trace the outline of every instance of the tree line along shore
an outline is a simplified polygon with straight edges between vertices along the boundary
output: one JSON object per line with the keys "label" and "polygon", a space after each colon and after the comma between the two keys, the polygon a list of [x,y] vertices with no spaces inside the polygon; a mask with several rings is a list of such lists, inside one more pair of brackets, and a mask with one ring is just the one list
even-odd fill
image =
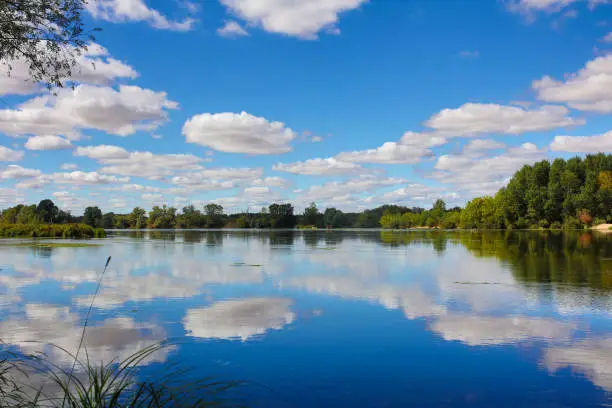
{"label": "tree line along shore", "polygon": [[226,214],[222,206],[214,203],[207,204],[201,209],[189,204],[180,210],[170,206],[154,206],[149,212],[138,206],[128,214],[103,213],[99,207],[87,207],[82,216],[75,216],[57,207],[52,200],[46,199],[35,205],[19,205],[2,210],[0,217],[0,237],[48,237],[81,238],[103,237],[105,229],[142,229],[247,228],[262,229],[313,228],[374,228],[397,229],[411,228],[474,229],[577,229],[594,226],[606,231],[612,223],[612,155],[600,153],[583,158],[555,159],[552,163],[546,160],[522,167],[495,195],[474,198],[463,207],[448,208],[442,199],[436,200],[431,209],[393,205],[385,205],[360,212],[345,212],[335,208],[327,208],[321,212],[314,202],[300,214],[296,214],[292,204],[272,204],[258,212]]}

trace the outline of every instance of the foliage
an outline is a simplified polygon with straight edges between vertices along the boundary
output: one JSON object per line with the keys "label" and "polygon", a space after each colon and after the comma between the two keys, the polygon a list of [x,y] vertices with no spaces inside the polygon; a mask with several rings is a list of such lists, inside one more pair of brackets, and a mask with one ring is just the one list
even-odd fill
{"label": "foliage", "polygon": [[446,210],[446,204],[442,199],[438,199],[434,203],[431,210],[425,210],[418,208],[409,209],[405,208],[403,213],[397,212],[397,208],[389,207],[383,214],[380,220],[380,226],[385,229],[402,229],[420,227],[437,227],[447,229],[454,229],[459,227],[462,213],[460,208],[454,208],[451,210]]}
{"label": "foliage", "polygon": [[106,236],[103,229],[94,230],[91,226],[84,224],[0,224],[0,237],[13,238],[66,238],[71,239],[98,238],[102,238]]}
{"label": "foliage", "polygon": [[573,219],[586,211],[594,218],[609,219],[612,215],[612,192],[609,188],[609,182],[612,169],[612,155],[602,153],[595,155],[587,155],[584,159],[577,157],[567,160],[557,159],[551,164],[547,161],[542,161],[531,166],[525,166],[514,175],[506,188],[496,195],[496,207],[502,217],[499,221],[505,226],[525,227],[531,225],[540,225],[540,221],[545,220],[549,225],[555,222],[570,225],[574,224]]}
{"label": "foliage", "polygon": [[313,201],[304,211],[304,213],[301,219],[301,224],[306,226],[323,227],[324,221],[324,215],[320,213],[316,205]]}
{"label": "foliage", "polygon": [[149,214],[149,228],[157,228],[166,229],[175,228],[176,216],[177,211],[176,208],[163,205],[162,207],[154,206]]}
{"label": "foliage", "polygon": [[[545,160],[534,164],[525,166],[515,173],[506,187],[501,189],[493,196],[478,197],[468,202],[463,210],[446,211],[445,201],[437,200],[431,210],[417,212],[405,210],[399,218],[394,211],[385,211],[379,220],[382,228],[410,228],[416,226],[430,227],[476,229],[514,229],[533,228],[542,229],[551,228],[580,229],[584,225],[598,224],[612,221],[612,155],[602,153],[595,155],[587,155],[584,159],[577,157],[568,160],[556,159],[552,164]],[[360,217],[367,217],[365,211]]]}
{"label": "foliage", "polygon": [[93,227],[97,228],[102,226],[102,219],[103,215],[101,210],[97,207],[87,207],[84,212],[83,221],[84,223]]}
{"label": "foliage", "polygon": [[579,214],[578,217],[581,223],[587,225],[591,225],[593,218],[590,214],[589,210],[585,209],[582,209]]}
{"label": "foliage", "polygon": [[492,197],[479,197],[481,198],[476,198],[467,203],[466,207],[461,213],[460,224],[462,228],[481,228],[494,229],[502,227],[500,218],[498,216],[495,199]]}
{"label": "foliage", "polygon": [[346,214],[340,210],[333,208],[327,208],[323,215],[323,222],[326,227],[338,228],[342,228],[351,226],[348,218]]}
{"label": "foliage", "polygon": [[86,0],[1,0],[0,5],[0,61],[4,65],[9,76],[15,64],[24,64],[29,71],[30,79],[34,82],[44,82],[48,88],[64,86],[65,82],[71,77],[73,69],[78,68],[77,63],[79,57],[87,48],[86,40],[93,40],[92,36],[85,35],[81,16]]}
{"label": "foliage", "polygon": [[206,216],[205,227],[208,228],[219,228],[223,227],[224,223],[224,210],[222,206],[214,203],[209,204],[205,205],[204,210]]}
{"label": "foliage", "polygon": [[42,222],[47,223],[54,223],[57,219],[59,215],[59,211],[58,207],[54,204],[52,200],[48,199],[40,201],[36,209],[36,211],[40,217]]}
{"label": "foliage", "polygon": [[599,174],[598,179],[598,183],[600,187],[601,190],[612,190],[612,171],[601,171]]}
{"label": "foliage", "polygon": [[267,228],[290,229],[294,228],[297,223],[297,218],[294,214],[294,207],[290,204],[271,204],[268,208],[264,208],[258,213],[244,213],[227,216],[224,226],[228,227],[241,228],[267,229]]}
{"label": "foliage", "polygon": [[145,227],[147,223],[146,212],[143,208],[139,207],[135,207],[129,215],[129,226],[132,228],[141,229]]}

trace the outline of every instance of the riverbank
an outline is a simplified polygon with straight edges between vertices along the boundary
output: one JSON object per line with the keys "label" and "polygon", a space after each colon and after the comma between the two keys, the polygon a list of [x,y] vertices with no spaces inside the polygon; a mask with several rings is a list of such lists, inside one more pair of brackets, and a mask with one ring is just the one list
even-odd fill
{"label": "riverbank", "polygon": [[592,231],[593,230],[600,232],[612,233],[612,224],[600,224],[592,227]]}

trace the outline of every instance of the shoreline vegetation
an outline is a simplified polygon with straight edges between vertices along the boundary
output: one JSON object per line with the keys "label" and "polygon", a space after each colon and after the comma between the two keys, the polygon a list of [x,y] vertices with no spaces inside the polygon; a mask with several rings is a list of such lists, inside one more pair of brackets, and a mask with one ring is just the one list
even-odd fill
{"label": "shoreline vegetation", "polygon": [[70,224],[6,224],[0,223],[0,238],[48,238],[79,239],[105,238],[106,234],[103,228],[94,228],[88,225],[80,223]]}
{"label": "shoreline vegetation", "polygon": [[19,205],[2,210],[0,217],[0,237],[65,238],[98,238],[106,236],[104,230],[115,229],[208,229],[234,228],[239,229],[326,229],[349,228],[416,229],[522,229],[584,229],[594,227],[599,231],[609,231],[612,226],[612,154],[601,153],[583,158],[556,159],[551,163],[546,160],[524,166],[494,195],[474,198],[464,206],[447,209],[443,199],[436,200],[431,209],[393,205],[385,205],[360,212],[346,212],[330,207],[321,212],[315,203],[311,203],[302,214],[295,214],[293,204],[273,204],[256,212],[226,214],[222,206],[214,203],[206,204],[201,210],[192,205],[185,206],[181,211],[171,206],[155,206],[149,211],[137,206],[130,214],[103,213],[99,207],[87,207],[82,216],[75,216],[59,208],[49,199],[42,200],[38,205]]}

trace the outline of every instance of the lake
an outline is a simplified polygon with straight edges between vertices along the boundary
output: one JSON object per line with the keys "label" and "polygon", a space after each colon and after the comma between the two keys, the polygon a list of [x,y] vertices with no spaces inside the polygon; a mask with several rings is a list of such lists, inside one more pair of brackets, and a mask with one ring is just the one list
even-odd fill
{"label": "lake", "polygon": [[246,382],[233,391],[232,398],[251,407],[464,407],[563,407],[610,406],[612,387],[612,235],[586,232],[522,232],[356,231],[137,231],[111,231],[107,239],[87,242],[97,246],[78,247],[13,245],[15,241],[0,240],[0,338],[8,348],[24,353],[43,351],[58,365],[70,365],[70,359],[54,348],[30,341],[50,342],[74,351],[79,342],[82,323],[108,256],[113,256],[91,313],[88,332],[88,356],[94,361],[125,357],[149,345],[168,339],[173,343],[142,364],[142,375],[152,375],[178,365],[190,368],[188,375]]}

